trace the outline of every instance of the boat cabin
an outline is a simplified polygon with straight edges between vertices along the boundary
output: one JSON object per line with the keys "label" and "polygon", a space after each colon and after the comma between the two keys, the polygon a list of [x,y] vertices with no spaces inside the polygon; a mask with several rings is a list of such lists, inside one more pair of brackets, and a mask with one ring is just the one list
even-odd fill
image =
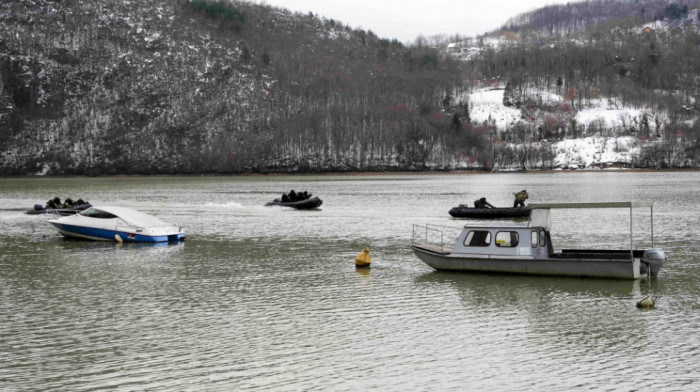
{"label": "boat cabin", "polygon": [[512,259],[541,259],[546,258],[552,253],[551,238],[549,232],[542,227],[508,226],[465,226],[455,244],[452,250],[452,254],[459,255],[468,255],[472,257],[495,258],[506,257]]}

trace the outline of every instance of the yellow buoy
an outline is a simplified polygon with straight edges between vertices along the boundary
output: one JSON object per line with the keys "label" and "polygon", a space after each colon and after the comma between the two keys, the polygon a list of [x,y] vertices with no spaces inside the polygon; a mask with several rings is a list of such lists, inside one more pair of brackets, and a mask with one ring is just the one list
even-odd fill
{"label": "yellow buoy", "polygon": [[123,241],[121,237],[120,238],[119,234],[115,234],[115,239],[118,243],[122,243]]}
{"label": "yellow buoy", "polygon": [[370,266],[371,262],[370,252],[369,247],[366,247],[355,259],[356,268],[367,268]]}

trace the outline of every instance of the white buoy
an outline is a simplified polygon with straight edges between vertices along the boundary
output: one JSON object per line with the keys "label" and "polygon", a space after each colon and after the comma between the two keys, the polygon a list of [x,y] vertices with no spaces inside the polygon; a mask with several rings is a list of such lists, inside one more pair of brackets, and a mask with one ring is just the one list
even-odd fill
{"label": "white buoy", "polygon": [[123,241],[121,237],[120,238],[119,234],[115,234],[115,236],[114,236],[116,241],[119,243],[123,243]]}

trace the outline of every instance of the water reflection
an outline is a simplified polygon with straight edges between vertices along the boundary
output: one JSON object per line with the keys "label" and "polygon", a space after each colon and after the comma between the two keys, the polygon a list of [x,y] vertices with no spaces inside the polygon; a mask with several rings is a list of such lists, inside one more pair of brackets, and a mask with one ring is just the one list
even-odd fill
{"label": "water reflection", "polygon": [[371,268],[356,268],[355,270],[358,275],[365,276],[369,276],[371,272]]}
{"label": "water reflection", "polygon": [[76,250],[114,250],[145,249],[164,248],[179,249],[185,246],[185,241],[177,242],[123,242],[121,243],[113,241],[93,241],[67,237],[55,239],[62,249],[69,251]]}
{"label": "water reflection", "polygon": [[[528,345],[535,350],[529,355],[539,359],[552,355],[572,355],[565,350],[580,351],[593,362],[602,356],[611,355],[610,349],[617,350],[616,356],[622,352],[637,353],[645,350],[636,343],[641,339],[649,339],[654,332],[649,326],[649,319],[637,317],[639,313],[635,305],[645,292],[651,290],[649,282],[644,280],[623,280],[514,276],[508,275],[431,272],[415,278],[415,283],[428,291],[445,290],[455,292],[463,309],[483,320],[497,320],[516,329],[529,340]],[[539,345],[548,346],[549,350],[541,351]]]}
{"label": "water reflection", "polygon": [[496,274],[466,273],[458,273],[438,271],[432,271],[416,278],[415,283],[434,285],[447,285],[459,291],[484,292],[502,292],[506,295],[498,300],[509,303],[513,298],[508,294],[516,290],[532,290],[541,294],[556,292],[575,294],[603,296],[614,296],[636,294],[641,292],[641,282],[648,282],[644,280],[594,279],[585,279],[581,278],[545,276],[545,277]]}

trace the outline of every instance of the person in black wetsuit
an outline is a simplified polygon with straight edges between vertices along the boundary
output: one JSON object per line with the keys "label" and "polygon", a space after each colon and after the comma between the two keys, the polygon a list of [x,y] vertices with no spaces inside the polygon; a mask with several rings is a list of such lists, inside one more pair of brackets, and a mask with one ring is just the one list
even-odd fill
{"label": "person in black wetsuit", "polygon": [[48,209],[53,209],[60,208],[61,204],[61,201],[59,197],[55,197],[55,198],[49,200],[47,203],[45,208]]}
{"label": "person in black wetsuit", "polygon": [[289,194],[289,198],[291,202],[295,202],[298,201],[298,197],[297,193],[293,190],[291,190]]}
{"label": "person in black wetsuit", "polygon": [[493,208],[495,207],[488,202],[487,202],[485,197],[483,197],[479,199],[475,201],[474,200],[474,204],[475,208],[479,209],[486,208]]}

